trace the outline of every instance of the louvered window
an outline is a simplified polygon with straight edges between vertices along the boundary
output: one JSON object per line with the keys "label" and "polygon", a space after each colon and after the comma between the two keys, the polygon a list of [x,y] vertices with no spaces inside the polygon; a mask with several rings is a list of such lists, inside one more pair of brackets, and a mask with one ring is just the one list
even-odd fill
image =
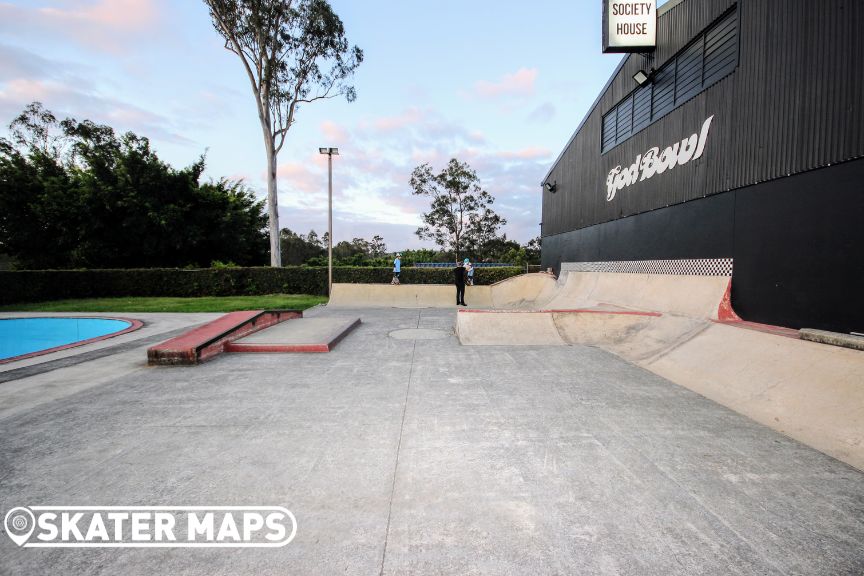
{"label": "louvered window", "polygon": [[737,6],[730,11],[697,37],[676,55],[655,71],[651,80],[631,93],[603,116],[601,151],[605,152],[665,115],[735,70],[738,61]]}
{"label": "louvered window", "polygon": [[676,106],[688,100],[697,94],[702,91],[702,67],[704,54],[702,42],[697,42],[686,49],[677,57],[677,65],[675,101]]}
{"label": "louvered window", "polygon": [[737,11],[733,12],[723,19],[706,34],[705,41],[704,76],[703,85],[707,87],[731,73],[737,65],[738,58]]}
{"label": "louvered window", "polygon": [[663,116],[674,108],[675,74],[675,62],[673,61],[670,66],[665,66],[656,73],[654,82],[652,116],[652,121],[656,120]]}
{"label": "louvered window", "polygon": [[651,110],[653,86],[649,83],[641,87],[634,92],[633,127],[633,133],[637,132],[648,125],[651,121]]}

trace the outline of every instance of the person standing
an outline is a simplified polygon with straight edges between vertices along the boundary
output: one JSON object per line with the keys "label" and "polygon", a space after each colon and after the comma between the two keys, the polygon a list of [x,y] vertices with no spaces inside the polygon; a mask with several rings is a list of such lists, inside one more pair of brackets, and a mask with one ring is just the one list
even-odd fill
{"label": "person standing", "polygon": [[401,253],[397,253],[394,260],[393,277],[391,284],[396,285],[400,285],[401,261]]}
{"label": "person standing", "polygon": [[464,301],[466,273],[463,262],[457,261],[456,266],[453,270],[454,274],[454,280],[456,288],[457,305],[467,306]]}
{"label": "person standing", "polygon": [[465,258],[463,262],[466,272],[466,286],[474,286],[474,268],[469,259]]}

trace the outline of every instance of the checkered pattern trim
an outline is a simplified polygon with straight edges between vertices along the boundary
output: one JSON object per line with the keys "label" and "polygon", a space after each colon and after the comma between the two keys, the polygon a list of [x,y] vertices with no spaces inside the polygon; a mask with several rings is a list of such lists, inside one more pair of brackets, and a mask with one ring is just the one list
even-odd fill
{"label": "checkered pattern trim", "polygon": [[647,274],[681,275],[720,276],[732,276],[733,266],[733,259],[729,258],[722,259],[693,259],[603,262],[564,262],[561,266],[561,272],[601,272]]}

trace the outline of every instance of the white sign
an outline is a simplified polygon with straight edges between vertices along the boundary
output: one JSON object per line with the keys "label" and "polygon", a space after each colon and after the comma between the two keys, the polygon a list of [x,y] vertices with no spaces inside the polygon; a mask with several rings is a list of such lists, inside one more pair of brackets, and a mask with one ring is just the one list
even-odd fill
{"label": "white sign", "polygon": [[656,0],[604,0],[603,28],[603,52],[645,52],[653,50],[656,46],[657,11]]}
{"label": "white sign", "polygon": [[703,154],[711,124],[713,115],[705,120],[700,131],[673,144],[660,151],[660,147],[653,147],[644,153],[637,156],[634,163],[628,167],[617,166],[610,171],[607,177],[607,201],[612,201],[619,190],[641,181],[675,168],[697,159]]}

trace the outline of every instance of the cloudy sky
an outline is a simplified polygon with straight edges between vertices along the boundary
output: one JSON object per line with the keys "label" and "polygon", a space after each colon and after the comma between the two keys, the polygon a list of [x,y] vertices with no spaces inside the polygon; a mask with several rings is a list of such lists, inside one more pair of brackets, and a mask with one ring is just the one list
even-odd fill
{"label": "cloudy sky", "polygon": [[[302,109],[279,158],[280,225],[299,232],[326,230],[326,157],[318,155],[318,146],[338,146],[342,155],[334,160],[334,240],[382,235],[391,250],[424,246],[413,234],[426,203],[412,194],[408,182],[412,168],[426,161],[439,170],[452,157],[469,162],[496,200],[495,209],[508,220],[507,236],[523,243],[540,233],[540,182],[621,58],[600,53],[601,0],[461,1],[330,0],[346,27],[348,38],[364,50],[365,60],[354,78],[358,99],[350,104],[342,100],[319,101]],[[208,178],[243,178],[261,197],[265,195],[263,143],[251,90],[238,58],[225,50],[201,0],[0,0],[0,132],[31,101],[38,100],[60,117],[87,118],[149,137],[160,157],[177,167],[188,165],[206,151]]]}

